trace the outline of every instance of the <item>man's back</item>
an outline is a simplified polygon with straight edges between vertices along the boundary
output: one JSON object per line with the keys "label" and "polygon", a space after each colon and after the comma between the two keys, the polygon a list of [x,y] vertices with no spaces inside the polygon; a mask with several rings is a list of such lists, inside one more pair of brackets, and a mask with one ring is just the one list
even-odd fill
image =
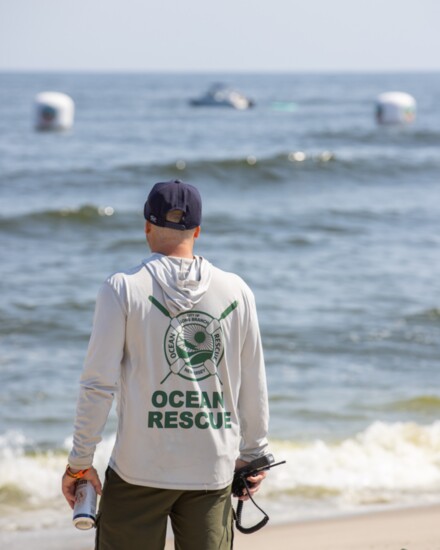
{"label": "man's back", "polygon": [[[261,448],[267,427],[267,411],[254,415],[255,406],[264,407],[264,400],[259,403],[254,402],[266,386],[254,299],[251,291],[239,277],[216,268],[204,259],[198,258],[199,268],[189,272],[191,261],[154,254],[137,268],[111,276],[104,285],[98,299],[94,330],[97,348],[101,348],[100,335],[107,340],[108,357],[120,358],[119,423],[117,439],[110,465],[125,481],[142,485],[179,489],[222,488],[230,483],[240,439],[240,415],[246,415],[250,461],[256,447]],[[89,384],[94,375],[96,358],[93,353],[88,355],[83,379]],[[114,376],[116,380],[118,367],[114,360]],[[98,371],[102,361],[98,358]]]}

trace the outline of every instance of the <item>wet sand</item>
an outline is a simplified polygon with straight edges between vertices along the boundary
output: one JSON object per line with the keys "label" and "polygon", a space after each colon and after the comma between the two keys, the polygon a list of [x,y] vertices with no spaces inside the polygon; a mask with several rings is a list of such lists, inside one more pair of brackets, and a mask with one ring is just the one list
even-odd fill
{"label": "wet sand", "polygon": [[[235,531],[234,550],[410,550],[440,550],[440,505],[394,510],[319,520],[315,520],[279,525],[268,525],[256,533],[247,536]],[[94,530],[81,533],[72,527],[67,538],[65,529],[57,531],[51,529],[18,533],[1,533],[0,538],[0,547],[10,550],[20,550],[31,547],[37,550],[92,550],[94,545]],[[169,539],[164,550],[174,550],[173,539]]]}
{"label": "wet sand", "polygon": [[[380,512],[333,519],[313,521],[272,526],[268,525],[258,532],[250,535],[235,533],[234,550],[294,550],[440,550],[440,506],[429,507]],[[168,541],[166,550],[170,550],[174,548],[172,541]]]}

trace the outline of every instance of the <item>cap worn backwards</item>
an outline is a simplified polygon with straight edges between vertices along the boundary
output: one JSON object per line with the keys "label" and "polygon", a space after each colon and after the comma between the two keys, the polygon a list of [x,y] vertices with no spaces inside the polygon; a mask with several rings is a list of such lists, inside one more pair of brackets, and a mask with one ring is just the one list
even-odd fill
{"label": "cap worn backwards", "polygon": [[[170,181],[156,183],[151,190],[144,206],[144,217],[153,224],[162,227],[168,227],[173,229],[182,230],[194,229],[200,225],[201,221],[201,197],[198,190],[193,186],[178,180],[172,180]],[[182,211],[182,219],[178,223],[170,221],[166,219],[168,213],[173,210],[178,210]]]}

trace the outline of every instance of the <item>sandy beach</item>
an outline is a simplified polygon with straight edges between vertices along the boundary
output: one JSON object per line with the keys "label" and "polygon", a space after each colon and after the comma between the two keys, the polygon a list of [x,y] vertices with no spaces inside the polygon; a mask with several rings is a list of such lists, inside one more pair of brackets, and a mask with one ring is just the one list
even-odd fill
{"label": "sandy beach", "polygon": [[[235,534],[234,550],[266,550],[270,549],[325,550],[440,550],[440,506],[433,506],[420,508],[381,512],[326,520],[314,521],[274,526],[267,526],[257,533],[251,535]],[[170,550],[174,548],[172,541],[168,541],[166,550]]]}
{"label": "sandy beach", "polygon": [[[244,535],[235,531],[234,550],[346,550],[440,550],[440,505],[385,511],[321,520],[313,520],[281,525],[269,525],[253,535]],[[53,530],[27,531],[19,533],[0,533],[0,547],[10,550],[20,550],[31,546],[37,550],[93,550],[95,531],[79,532],[72,527],[67,538],[65,530]],[[173,539],[168,539],[164,550],[174,550]]]}

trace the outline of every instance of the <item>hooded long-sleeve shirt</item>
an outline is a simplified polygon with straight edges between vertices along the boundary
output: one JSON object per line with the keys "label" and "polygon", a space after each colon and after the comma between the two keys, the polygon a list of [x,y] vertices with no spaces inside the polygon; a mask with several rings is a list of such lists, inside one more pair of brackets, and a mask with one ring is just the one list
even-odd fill
{"label": "hooded long-sleeve shirt", "polygon": [[118,428],[115,444],[109,465],[127,482],[139,485],[176,489],[220,489],[231,483],[236,457],[249,461],[267,453],[268,405],[264,362],[254,297],[248,286],[237,275],[220,270],[199,256],[192,260],[154,254],[133,269],[110,276],[101,288],[97,299],[93,327],[80,384],[72,452],[69,456],[70,467],[81,469],[91,466],[96,446],[99,442],[115,395],[117,399]]}

